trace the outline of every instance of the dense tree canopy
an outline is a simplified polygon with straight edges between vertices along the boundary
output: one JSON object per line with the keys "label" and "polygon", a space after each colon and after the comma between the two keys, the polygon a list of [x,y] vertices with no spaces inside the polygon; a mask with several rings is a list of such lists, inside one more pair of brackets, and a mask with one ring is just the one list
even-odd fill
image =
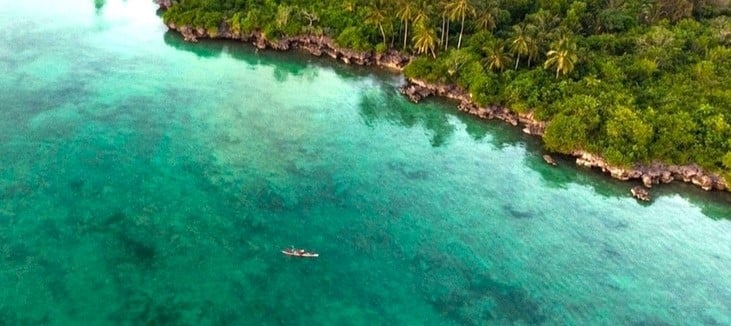
{"label": "dense tree canopy", "polygon": [[581,149],[603,154],[611,163],[624,164],[656,160],[679,164],[697,163],[713,171],[722,172],[731,180],[731,23],[728,0],[433,0],[179,0],[164,15],[166,22],[205,28],[214,35],[222,26],[243,34],[258,30],[269,38],[301,34],[329,35],[342,46],[364,51],[384,51],[391,48],[419,55],[405,70],[407,76],[434,82],[455,83],[470,91],[479,104],[501,104],[518,111],[534,110],[536,116],[549,122],[545,142],[549,149],[564,152]]}

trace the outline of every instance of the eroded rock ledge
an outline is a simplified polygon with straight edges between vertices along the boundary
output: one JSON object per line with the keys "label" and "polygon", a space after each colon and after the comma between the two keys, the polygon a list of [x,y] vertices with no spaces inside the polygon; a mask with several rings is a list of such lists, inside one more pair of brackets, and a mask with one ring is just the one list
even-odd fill
{"label": "eroded rock ledge", "polygon": [[[593,168],[597,168],[619,180],[641,180],[645,187],[649,188],[656,184],[669,183],[676,180],[694,184],[705,190],[727,190],[729,185],[723,177],[705,171],[696,165],[669,165],[661,163],[656,163],[649,165],[639,165],[629,168],[614,166],[607,163],[605,159],[600,156],[583,151],[575,151],[569,154],[576,157],[576,165]],[[546,123],[535,119],[531,113],[525,114],[518,114],[504,107],[496,106],[480,107],[473,102],[469,93],[454,85],[438,85],[416,80],[409,80],[406,85],[402,86],[400,92],[414,102],[418,102],[429,96],[440,96],[456,100],[460,102],[458,109],[484,119],[496,119],[504,121],[512,125],[521,127],[525,133],[542,137],[546,129]]]}
{"label": "eroded rock ledge", "polygon": [[515,113],[507,108],[500,106],[495,106],[481,107],[474,103],[469,93],[457,86],[453,85],[444,85],[432,84],[417,80],[410,79],[405,85],[400,88],[400,92],[407,97],[413,102],[417,103],[423,99],[430,96],[439,96],[459,101],[458,109],[484,119],[496,119],[501,120],[515,126],[521,126],[526,134],[541,136],[545,133],[546,123],[535,119],[532,113],[524,114]]}
{"label": "eroded rock ledge", "polygon": [[362,52],[338,47],[331,38],[326,36],[306,35],[287,37],[276,40],[269,40],[260,31],[255,31],[248,34],[233,33],[225,23],[220,26],[217,33],[212,36],[205,28],[194,28],[190,26],[180,26],[170,23],[168,27],[181,33],[186,41],[195,42],[199,39],[230,39],[250,43],[259,49],[271,49],[281,51],[297,49],[305,51],[315,56],[327,56],[345,63],[365,66],[374,65],[401,71],[412,58],[394,50],[383,53],[375,53],[371,51]]}
{"label": "eroded rock ledge", "polygon": [[728,184],[724,178],[718,175],[706,172],[695,164],[687,165],[671,165],[660,163],[654,163],[650,165],[640,165],[630,168],[625,168],[613,166],[609,164],[600,156],[582,151],[576,151],[571,154],[577,158],[576,161],[577,165],[600,169],[604,172],[619,180],[641,180],[645,187],[651,188],[653,184],[669,183],[675,180],[694,184],[705,190],[728,190]]}

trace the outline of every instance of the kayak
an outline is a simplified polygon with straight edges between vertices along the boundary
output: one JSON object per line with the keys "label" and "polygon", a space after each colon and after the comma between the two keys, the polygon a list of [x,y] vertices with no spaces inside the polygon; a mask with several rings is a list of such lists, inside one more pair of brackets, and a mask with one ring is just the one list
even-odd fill
{"label": "kayak", "polygon": [[297,249],[291,248],[293,249],[287,249],[280,251],[284,254],[290,256],[298,257],[311,258],[319,257],[319,253],[309,252],[302,249]]}

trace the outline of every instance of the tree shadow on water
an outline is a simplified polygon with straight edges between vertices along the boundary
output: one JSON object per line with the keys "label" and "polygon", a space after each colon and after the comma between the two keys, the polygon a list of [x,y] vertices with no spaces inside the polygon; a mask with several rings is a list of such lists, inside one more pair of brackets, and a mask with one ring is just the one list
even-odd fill
{"label": "tree shadow on water", "polygon": [[700,209],[704,215],[712,219],[720,221],[727,221],[731,220],[731,192],[725,191],[705,191],[694,185],[675,181],[676,182],[666,185],[662,185],[654,188],[651,192],[655,198],[676,196],[680,196],[688,201],[693,205]]}
{"label": "tree shadow on water", "polygon": [[546,151],[542,148],[537,146],[534,148],[527,148],[528,152],[524,160],[524,164],[532,170],[537,172],[546,187],[558,189],[566,189],[570,184],[590,185],[599,194],[605,197],[610,197],[614,198],[622,196],[620,192],[610,187],[594,187],[598,177],[602,177],[600,173],[587,168],[583,168],[576,166],[572,157],[553,153],[548,154],[557,162],[557,166],[553,166],[544,161],[542,157]]}
{"label": "tree shadow on water", "polygon": [[275,79],[279,82],[283,82],[287,81],[291,77],[296,77],[305,81],[309,82],[313,82],[319,74],[319,69],[311,65],[291,64],[278,64],[274,66],[274,75]]}
{"label": "tree shadow on water", "polygon": [[226,44],[222,41],[202,40],[196,43],[193,43],[185,41],[181,34],[174,31],[168,30],[163,37],[165,44],[175,49],[192,53],[201,58],[209,58],[220,57]]}
{"label": "tree shadow on water", "polygon": [[509,125],[501,121],[493,120],[489,121],[481,120],[489,130],[490,137],[488,138],[488,142],[499,149],[504,149],[516,147],[525,148],[529,147],[531,142],[534,140],[522,132],[520,128]]}
{"label": "tree shadow on water", "polygon": [[359,106],[359,113],[366,125],[373,126],[379,123],[384,122],[393,125],[409,128],[420,127],[429,132],[430,136],[430,142],[433,147],[439,147],[447,143],[454,133],[456,128],[450,121],[451,114],[441,107],[439,103],[428,101],[422,104],[413,104],[408,102],[395,92],[377,88],[363,92],[360,99]]}
{"label": "tree shadow on water", "polygon": [[[609,199],[626,198],[630,196],[629,189],[638,184],[630,182],[626,182],[615,179],[597,169],[582,167],[575,164],[575,158],[567,155],[552,153],[547,153],[542,146],[538,145],[527,148],[528,152],[523,163],[533,171],[538,173],[543,185],[548,188],[559,189],[568,189],[570,185],[576,185],[589,187],[593,193]],[[547,163],[542,156],[548,154],[557,162],[557,166],[553,166]]]}
{"label": "tree shadow on water", "polygon": [[301,54],[294,52],[279,52],[267,50],[259,50],[249,44],[243,42],[230,40],[204,40],[193,46],[203,45],[210,47],[213,43],[216,47],[220,47],[218,55],[223,53],[235,60],[243,62],[251,66],[257,66],[272,67],[275,80],[282,82],[286,81],[291,77],[297,77],[309,82],[314,81],[323,67],[318,62],[313,63],[310,57],[306,57]]}
{"label": "tree shadow on water", "polygon": [[[572,184],[589,187],[596,194],[606,198],[630,198],[630,188],[641,184],[639,180],[623,181],[612,178],[607,174],[596,168],[588,168],[577,166],[573,157],[559,154],[550,154],[557,162],[559,166],[550,166],[541,157],[543,153],[542,148],[528,148],[529,153],[524,160],[526,166],[538,173],[544,185],[550,188],[565,189]],[[670,184],[655,185],[650,191],[654,199],[650,202],[640,202],[641,206],[648,207],[652,206],[654,202],[663,197],[680,196],[699,208],[704,215],[716,220],[731,220],[731,192],[715,191],[708,192],[690,184],[675,181]]]}
{"label": "tree shadow on water", "polygon": [[94,0],[94,5],[96,12],[97,15],[100,14],[104,7],[106,3],[106,0]]}

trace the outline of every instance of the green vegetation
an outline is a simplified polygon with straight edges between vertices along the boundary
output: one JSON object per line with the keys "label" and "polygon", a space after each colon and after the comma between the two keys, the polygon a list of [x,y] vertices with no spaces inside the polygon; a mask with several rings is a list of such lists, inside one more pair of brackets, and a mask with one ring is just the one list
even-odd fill
{"label": "green vegetation", "polygon": [[602,154],[612,163],[624,165],[655,160],[678,164],[697,163],[705,168],[731,176],[731,23],[728,0],[583,0],[445,0],[437,1],[415,0],[322,0],[179,0],[164,15],[166,22],[205,28],[215,32],[227,26],[235,33],[249,33],[257,29],[270,39],[301,34],[329,35],[342,46],[363,51],[383,51],[392,48],[419,56],[404,70],[407,76],[432,82],[457,84],[468,90],[479,104],[501,104],[520,112],[534,110],[537,117],[549,122],[545,142],[549,149],[564,152],[580,149]]}

